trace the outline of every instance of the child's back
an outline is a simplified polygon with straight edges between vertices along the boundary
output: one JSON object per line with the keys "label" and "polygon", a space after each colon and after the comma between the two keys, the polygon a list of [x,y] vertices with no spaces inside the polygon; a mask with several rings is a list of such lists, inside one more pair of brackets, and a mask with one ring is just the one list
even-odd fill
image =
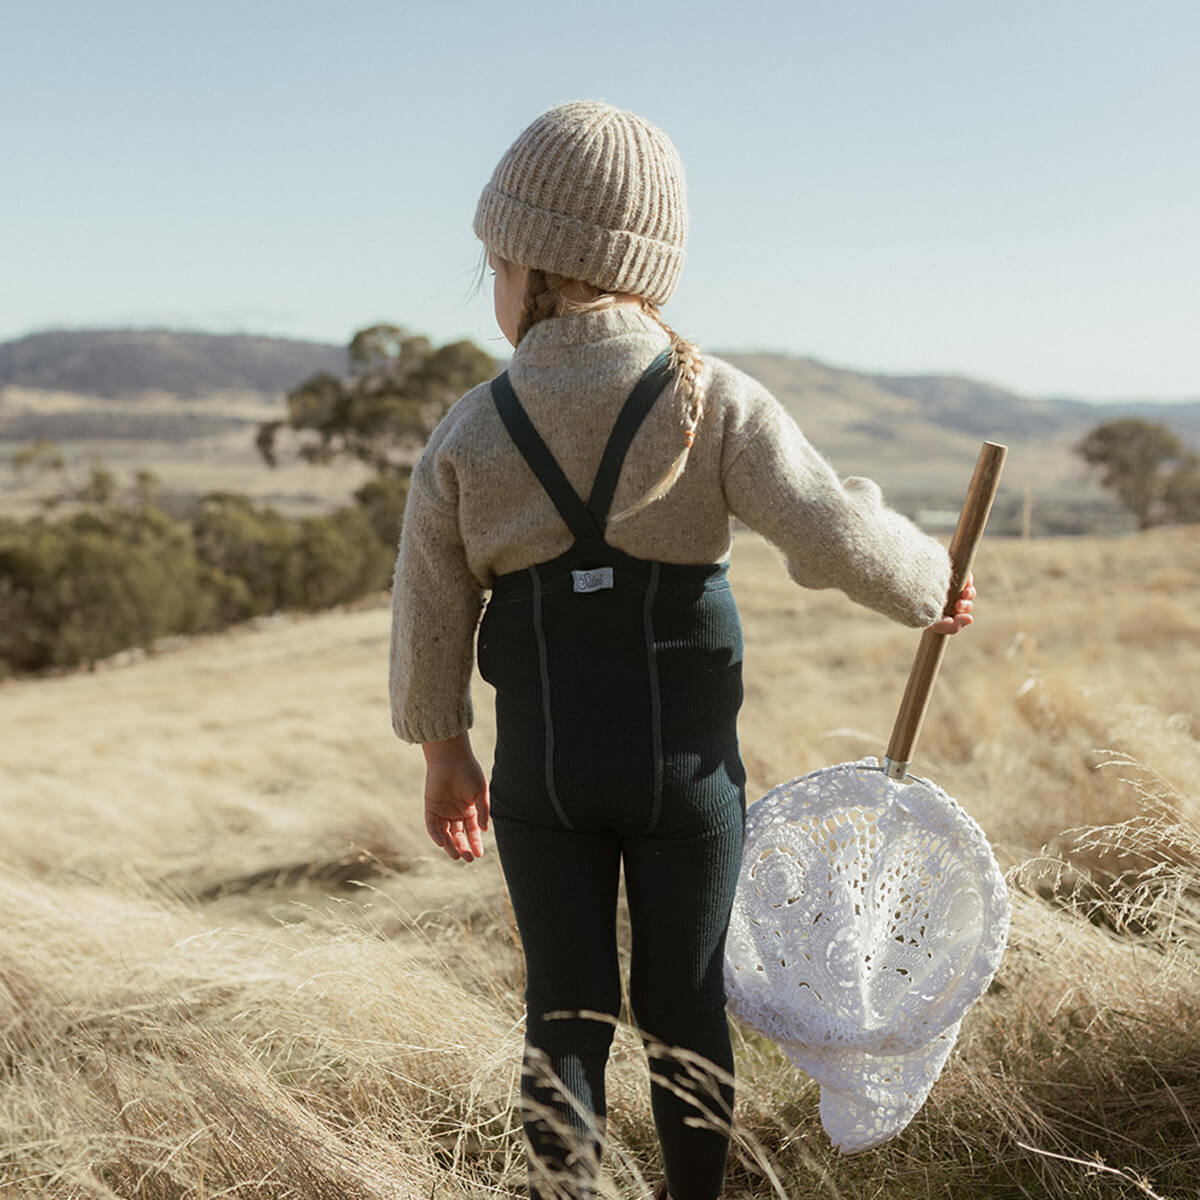
{"label": "child's back", "polygon": [[[746,795],[735,724],[741,700],[741,633],[725,573],[733,517],[765,535],[784,552],[792,578],[809,587],[841,587],[851,598],[910,625],[929,625],[940,613],[950,573],[946,552],[883,503],[870,480],[839,480],[765,389],[726,363],[706,357],[664,325],[658,308],[675,289],[686,227],[682,166],[665,135],[632,114],[597,104],[574,104],[545,113],[509,148],[480,199],[475,225],[495,269],[496,318],[516,350],[506,373],[463,396],[436,430],[412,477],[393,594],[391,690],[394,729],[426,754],[425,822],[431,838],[454,858],[480,855],[491,803],[497,843],[525,952],[527,1024],[522,1092],[532,1196],[591,1196],[605,1116],[604,1070],[622,995],[616,928],[617,887],[624,877],[632,928],[629,994],[635,1019],[651,1043],[653,1111],[673,1200],[713,1200],[720,1190],[728,1147],[733,1061],[724,1009],[723,947],[741,860]],[[470,690],[477,626],[480,669],[497,693],[497,748],[490,790],[469,746]]]}
{"label": "child's back", "polygon": [[[732,516],[766,536],[786,554],[791,577],[807,587],[839,587],[851,598],[914,627],[929,625],[940,613],[948,581],[948,561],[941,547],[881,503],[878,489],[868,480],[840,481],[766,389],[726,362],[705,357],[704,406],[686,469],[665,497],[606,528],[607,543],[635,557],[669,563],[716,563],[729,556]],[[393,708],[400,736],[423,742],[422,731],[448,728],[461,714],[482,593],[497,577],[556,557],[569,547],[574,537],[503,427],[488,383],[463,396],[437,430],[415,472],[405,522],[405,537],[423,552],[401,556],[397,595],[398,658],[393,665]],[[586,499],[617,415],[644,368],[670,343],[660,324],[632,307],[617,308],[542,321],[522,339],[507,373],[522,404],[577,494]],[[612,511],[618,514],[647,492],[677,451],[681,437],[678,405],[668,391],[652,408],[629,450],[617,487]],[[433,698],[426,683],[440,673],[450,689]]]}

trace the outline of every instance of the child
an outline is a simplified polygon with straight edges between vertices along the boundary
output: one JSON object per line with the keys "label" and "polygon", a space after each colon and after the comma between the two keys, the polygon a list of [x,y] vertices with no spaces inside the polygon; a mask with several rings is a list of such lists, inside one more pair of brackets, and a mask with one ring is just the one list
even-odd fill
{"label": "child", "polygon": [[[622,866],[632,930],[630,1009],[650,1048],[654,1116],[673,1200],[712,1200],[720,1193],[727,1155],[733,1069],[722,980],[724,940],[741,858],[745,776],[738,750],[735,719],[742,699],[740,626],[725,574],[734,516],[781,548],[793,580],[807,587],[832,587],[904,624],[952,633],[969,623],[974,588],[964,588],[956,617],[939,619],[950,579],[946,550],[887,507],[869,479],[839,480],[765,388],[677,336],[659,315],[681,272],[687,221],[683,168],[668,137],[639,117],[600,103],[572,103],[543,113],[508,150],[479,199],[474,228],[490,255],[498,325],[516,349],[507,372],[461,397],[436,430],[413,473],[394,585],[390,692],[395,731],[426,753],[426,830],[453,859],[479,857],[490,814],[525,953],[527,1018],[522,1100],[534,1200],[591,1195],[603,1135],[605,1065],[621,1000],[615,919]],[[479,670],[496,689],[497,745],[490,787],[469,745],[472,651],[485,590],[491,593],[478,635]],[[718,1119],[697,1124],[701,1108]]]}

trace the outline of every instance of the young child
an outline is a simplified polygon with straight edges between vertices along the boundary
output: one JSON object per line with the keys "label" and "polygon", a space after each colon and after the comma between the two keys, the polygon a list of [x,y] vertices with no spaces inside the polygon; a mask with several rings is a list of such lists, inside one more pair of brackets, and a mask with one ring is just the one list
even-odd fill
{"label": "young child", "polygon": [[[742,697],[740,625],[725,573],[734,516],[782,550],[792,579],[806,587],[832,588],[904,624],[954,633],[970,622],[974,588],[965,588],[953,618],[940,618],[950,578],[946,550],[884,504],[871,480],[839,479],[764,387],[681,338],[661,318],[682,267],[687,222],[683,167],[669,138],[642,118],[601,103],[572,103],[545,112],[512,144],[481,193],[474,226],[493,266],[496,320],[516,351],[506,372],[462,396],[437,428],[413,473],[394,584],[390,687],[394,731],[426,754],[425,820],[429,836],[454,859],[476,859],[490,818],[524,948],[527,1014],[523,1110],[534,1200],[592,1195],[605,1121],[604,1071],[621,999],[616,930],[618,882],[623,867],[632,934],[629,992],[633,1018],[647,1039],[652,1071],[652,1105],[667,1177],[658,1194],[680,1200],[712,1200],[720,1193],[727,1155],[733,1069],[722,980],[725,932],[740,865],[745,800],[735,721]],[[497,743],[490,786],[470,747],[470,680],[477,624],[479,670],[496,689]]]}

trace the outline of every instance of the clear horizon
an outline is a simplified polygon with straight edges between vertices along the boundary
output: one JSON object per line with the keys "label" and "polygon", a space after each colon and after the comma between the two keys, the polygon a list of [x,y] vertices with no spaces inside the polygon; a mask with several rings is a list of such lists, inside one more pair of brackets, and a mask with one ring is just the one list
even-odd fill
{"label": "clear horizon", "polygon": [[100,7],[70,0],[6,12],[7,71],[0,81],[0,156],[9,185],[0,197],[0,341],[47,328],[165,327],[311,339],[344,345],[356,328],[387,320],[442,341],[465,336],[501,356],[487,293],[472,293],[480,256],[470,225],[478,192],[504,148],[540,110],[569,98],[592,95],[638,111],[671,134],[688,168],[691,216],[688,261],[667,317],[704,348],[791,354],[874,374],[962,374],[1031,397],[1193,399],[1200,397],[1200,253],[1200,159],[1192,148],[1200,111],[1194,64],[1200,5],[1174,0],[1135,10],[1112,0],[1061,0],[1003,7],[949,0],[905,7],[874,0],[847,8],[779,2],[749,6],[732,26],[716,5],[611,3],[604,22],[534,0],[517,21],[476,0],[450,6],[353,0],[337,8],[307,0],[187,7],[121,0]]}

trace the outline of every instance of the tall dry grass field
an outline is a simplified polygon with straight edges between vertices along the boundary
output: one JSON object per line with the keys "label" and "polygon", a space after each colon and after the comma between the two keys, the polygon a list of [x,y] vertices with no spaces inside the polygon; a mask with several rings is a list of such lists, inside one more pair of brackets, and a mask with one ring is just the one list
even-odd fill
{"label": "tall dry grass field", "polygon": [[[202,1200],[226,1197],[444,1199],[520,1195],[523,1172],[514,1102],[521,1037],[521,959],[494,852],[469,867],[438,859],[422,834],[420,753],[392,739],[385,698],[388,614],[384,606],[259,624],[80,674],[0,685],[0,1196]],[[893,1143],[859,1158],[839,1159],[819,1129],[816,1088],[757,1036],[738,1032],[740,1087],[729,1197],[1183,1197],[1200,1195],[1200,732],[1196,711],[1200,658],[1200,536],[1182,528],[1116,541],[986,542],[975,568],[981,587],[977,626],[953,641],[916,763],[982,822],[1011,876],[1015,918],[1009,951],[992,990],[967,1017],[956,1053],[922,1112]],[[916,637],[832,594],[794,589],[769,547],[746,535],[736,543],[734,575],[747,636],[747,698],[741,729],[752,797],[793,774],[883,750]],[[644,1064],[635,1034],[619,1030],[610,1077],[610,1194],[641,1198],[657,1177]],[[489,754],[489,698],[480,688],[478,745]]]}

